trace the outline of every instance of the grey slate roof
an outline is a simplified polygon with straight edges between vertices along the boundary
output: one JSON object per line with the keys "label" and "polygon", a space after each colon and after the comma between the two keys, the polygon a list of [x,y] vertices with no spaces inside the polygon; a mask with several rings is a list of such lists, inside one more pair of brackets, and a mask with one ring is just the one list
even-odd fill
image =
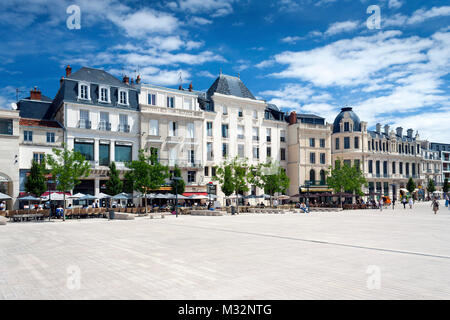
{"label": "grey slate roof", "polygon": [[243,98],[247,98],[255,100],[257,99],[254,96],[250,91],[240,79],[236,77],[221,74],[210,87],[207,92],[207,96],[210,97],[215,93],[218,93],[226,95],[230,95]]}
{"label": "grey slate roof", "polygon": [[353,121],[353,131],[361,131],[361,127],[360,120],[356,113],[352,110],[352,107],[343,107],[345,108],[341,108],[341,111],[337,116],[334,121],[333,126],[333,133],[337,133],[340,132],[340,123],[345,114],[348,114],[349,116]]}
{"label": "grey slate roof", "polygon": [[20,117],[22,118],[47,120],[51,119],[51,115],[49,111],[51,106],[52,99],[43,95],[42,94],[41,100],[30,100],[30,97],[25,98],[20,100],[17,104],[19,112]]}
{"label": "grey slate roof", "polygon": [[124,83],[117,78],[103,70],[87,67],[83,67],[65,79],[70,79],[78,81],[84,81],[92,83],[121,87],[133,88],[132,86]]}

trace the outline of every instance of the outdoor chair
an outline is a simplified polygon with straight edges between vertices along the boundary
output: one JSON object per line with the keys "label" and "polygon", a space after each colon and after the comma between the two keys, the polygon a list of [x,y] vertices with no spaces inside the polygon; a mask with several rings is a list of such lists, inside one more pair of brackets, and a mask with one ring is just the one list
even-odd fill
{"label": "outdoor chair", "polygon": [[126,208],[126,213],[132,213],[132,208]]}

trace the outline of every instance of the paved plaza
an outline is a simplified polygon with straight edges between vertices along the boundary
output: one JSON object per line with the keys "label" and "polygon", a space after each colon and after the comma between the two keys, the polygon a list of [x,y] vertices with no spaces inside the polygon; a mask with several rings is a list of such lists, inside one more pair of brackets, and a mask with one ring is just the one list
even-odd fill
{"label": "paved plaza", "polygon": [[0,299],[450,299],[450,211],[442,205],[437,215],[432,214],[430,203],[416,204],[414,209],[361,210],[330,213],[294,214],[245,214],[234,216],[185,216],[156,219],[142,217],[129,221],[109,221],[100,219],[45,222],[13,223],[0,227]]}

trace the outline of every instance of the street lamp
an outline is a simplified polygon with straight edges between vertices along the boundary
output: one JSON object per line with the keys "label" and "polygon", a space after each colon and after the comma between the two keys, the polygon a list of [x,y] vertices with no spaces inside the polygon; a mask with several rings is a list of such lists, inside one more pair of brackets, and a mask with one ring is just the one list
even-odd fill
{"label": "street lamp", "polygon": [[211,209],[211,199],[210,195],[211,195],[212,182],[211,181],[208,183],[207,190],[208,194],[209,206]]}
{"label": "street lamp", "polygon": [[181,177],[173,177],[173,180],[176,181],[175,184],[175,189],[176,193],[175,198],[176,196],[175,201],[175,207],[176,217],[178,217],[178,198],[177,185],[178,185],[177,181],[183,180],[182,179]]}

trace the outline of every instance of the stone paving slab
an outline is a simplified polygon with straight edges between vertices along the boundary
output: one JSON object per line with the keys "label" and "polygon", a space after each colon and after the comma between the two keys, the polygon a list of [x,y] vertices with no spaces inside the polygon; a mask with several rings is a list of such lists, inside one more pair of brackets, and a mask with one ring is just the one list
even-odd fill
{"label": "stone paving slab", "polygon": [[429,203],[416,204],[414,209],[363,210],[301,214],[244,214],[213,217],[183,216],[160,219],[139,216],[134,220],[114,220],[98,219],[46,222],[10,223],[0,229],[0,299],[450,299],[450,232],[450,210],[442,206],[437,215],[433,214]]}

